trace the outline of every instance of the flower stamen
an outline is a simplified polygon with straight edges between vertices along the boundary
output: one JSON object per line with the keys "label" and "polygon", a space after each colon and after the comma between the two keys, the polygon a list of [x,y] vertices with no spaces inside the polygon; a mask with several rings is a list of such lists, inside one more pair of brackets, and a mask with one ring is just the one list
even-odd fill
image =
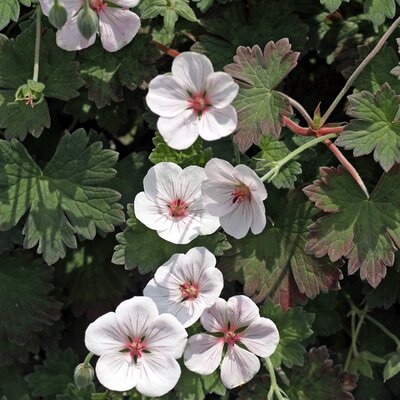
{"label": "flower stamen", "polygon": [[239,204],[246,200],[249,201],[251,200],[251,192],[249,188],[244,184],[242,184],[236,188],[231,194],[233,204]]}
{"label": "flower stamen", "polygon": [[196,94],[192,94],[188,102],[189,102],[189,109],[192,109],[194,113],[198,116],[200,116],[204,114],[207,109],[211,106],[210,102],[206,93],[198,93]]}
{"label": "flower stamen", "polygon": [[182,218],[188,215],[188,208],[189,208],[188,204],[184,201],[178,198],[179,199],[173,200],[168,204],[167,205],[168,211],[170,216],[177,219]]}
{"label": "flower stamen", "polygon": [[199,294],[199,290],[198,285],[194,284],[190,282],[186,282],[180,285],[180,290],[182,294],[182,300],[193,300],[197,298]]}
{"label": "flower stamen", "polygon": [[104,0],[89,0],[90,7],[97,13],[99,13],[104,10],[107,6],[107,5]]}
{"label": "flower stamen", "polygon": [[231,346],[234,346],[235,342],[239,341],[240,338],[239,335],[232,330],[228,330],[228,331],[224,333],[224,342]]}
{"label": "flower stamen", "polygon": [[126,346],[126,348],[132,358],[136,361],[136,360],[141,358],[142,357],[142,353],[145,349],[145,344],[143,343],[141,338],[133,338],[135,339],[130,339]]}

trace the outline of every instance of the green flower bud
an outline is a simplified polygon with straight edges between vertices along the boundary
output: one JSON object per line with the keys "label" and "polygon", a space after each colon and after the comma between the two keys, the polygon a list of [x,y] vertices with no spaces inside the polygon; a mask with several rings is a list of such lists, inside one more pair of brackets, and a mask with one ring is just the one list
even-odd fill
{"label": "green flower bud", "polygon": [[26,105],[30,105],[32,108],[36,105],[40,103],[44,100],[44,96],[43,92],[46,86],[42,83],[31,80],[28,80],[26,84],[20,86],[17,90],[15,96],[15,101],[24,101]]}
{"label": "green flower bud", "polygon": [[62,3],[58,1],[55,1],[48,15],[48,17],[50,22],[55,28],[60,29],[63,27],[67,20],[68,15],[66,9]]}
{"label": "green flower bud", "polygon": [[74,381],[76,386],[80,389],[84,388],[91,384],[94,378],[94,372],[93,367],[89,364],[85,365],[85,363],[81,363],[75,368],[74,377]]}
{"label": "green flower bud", "polygon": [[78,27],[83,36],[87,39],[91,39],[92,35],[96,33],[98,28],[98,16],[95,11],[89,8],[88,10],[82,9],[78,14]]}

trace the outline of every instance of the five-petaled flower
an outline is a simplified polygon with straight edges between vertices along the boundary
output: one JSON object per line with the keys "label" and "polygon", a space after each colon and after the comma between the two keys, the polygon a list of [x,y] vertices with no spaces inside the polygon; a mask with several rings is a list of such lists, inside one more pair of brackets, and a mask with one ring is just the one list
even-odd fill
{"label": "five-petaled flower", "polygon": [[199,319],[205,308],[212,306],[218,298],[223,288],[223,277],[221,272],[215,267],[216,263],[216,259],[210,251],[203,247],[196,247],[191,249],[185,254],[175,254],[165,264],[158,268],[153,279],[147,285],[144,290],[144,295],[152,298],[155,302],[158,308],[161,313],[165,312],[170,313],[175,316],[185,327],[189,327]]}
{"label": "five-petaled flower", "polygon": [[[221,363],[221,380],[226,388],[231,389],[250,381],[260,369],[260,363],[258,357],[268,357],[273,354],[279,342],[279,333],[275,324],[269,319],[260,317],[258,308],[252,300],[245,296],[240,295],[231,297],[228,301],[220,299],[210,308],[206,309],[201,317],[202,326],[210,333],[200,333],[190,337],[184,354],[184,363],[188,369],[202,375],[207,375],[213,373]],[[224,348],[226,352],[223,358]]]}
{"label": "five-petaled flower", "polygon": [[254,171],[244,165],[239,165],[234,167],[226,161],[215,158],[209,161],[205,167],[205,171],[207,178],[202,185],[203,202],[206,210],[212,215],[219,217],[221,226],[227,233],[238,239],[242,238],[248,233],[249,229],[255,234],[261,233],[265,227],[266,223],[265,209],[263,201],[267,198],[267,194],[264,184]]}
{"label": "five-petaled flower", "polygon": [[187,244],[198,236],[210,234],[216,231],[220,225],[217,217],[212,216],[205,210],[201,196],[201,185],[206,176],[203,168],[196,166],[191,166],[184,169],[173,163],[167,162],[162,162],[151,167],[144,179],[144,192],[139,193],[134,200],[134,209],[136,217],[149,228],[156,230],[160,237],[175,244]]}
{"label": "five-petaled flower", "polygon": [[172,65],[172,74],[159,75],[150,82],[148,94],[146,100],[149,107],[153,112],[160,116],[157,125],[159,131],[168,145],[175,149],[185,149],[192,145],[199,136],[206,140],[215,140],[230,134],[237,128],[237,113],[231,104],[238,92],[238,86],[229,75],[223,72],[215,72],[210,61],[206,56],[192,52],[184,52],[175,58]]}
{"label": "five-petaled flower", "polygon": [[[110,52],[114,52],[120,49],[131,41],[137,33],[141,25],[139,17],[128,9],[136,6],[140,0],[113,0],[110,2],[107,0],[89,0],[90,7],[98,14],[99,20],[99,31],[102,44],[105,49]],[[63,2],[68,14],[68,18],[66,23],[57,33],[57,45],[63,49],[71,51],[84,49],[92,45],[95,41],[96,37],[96,32],[88,40],[83,36],[78,27],[78,12],[83,6],[83,0],[66,0]],[[41,6],[44,14],[48,15],[55,0],[40,0]]]}
{"label": "five-petaled flower", "polygon": [[135,297],[121,303],[114,312],[110,312],[100,317],[88,326],[85,336],[86,347],[92,352],[100,357],[96,365],[96,374],[101,384],[112,390],[123,391],[135,388],[145,396],[154,397],[162,396],[173,388],[177,383],[181,373],[180,366],[176,360],[182,356],[187,339],[187,334],[181,323],[173,316],[169,314],[160,315],[155,304],[149,297]]}

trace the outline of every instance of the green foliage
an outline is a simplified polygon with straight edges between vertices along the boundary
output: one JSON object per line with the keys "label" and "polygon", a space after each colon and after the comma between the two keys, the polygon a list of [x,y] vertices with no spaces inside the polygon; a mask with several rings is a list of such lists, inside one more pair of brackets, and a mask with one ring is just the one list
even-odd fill
{"label": "green foliage", "polygon": [[275,305],[268,300],[260,309],[260,315],[270,319],[277,325],[280,336],[280,340],[277,349],[270,358],[275,367],[279,367],[283,363],[286,367],[291,368],[295,365],[303,365],[304,361],[304,354],[306,350],[303,345],[304,340],[310,337],[313,332],[311,329],[315,315],[304,311],[302,307],[295,307],[287,310],[283,310],[280,305]]}
{"label": "green foliage", "polygon": [[391,19],[395,17],[396,11],[396,4],[399,5],[400,1],[398,0],[364,0],[364,11],[367,15],[374,25],[378,26],[384,23],[386,18]]}
{"label": "green foliage", "polygon": [[[133,205],[129,203],[127,211],[129,218],[126,223],[127,227],[123,233],[119,233],[116,237],[119,243],[115,248],[115,252],[113,256],[112,263],[119,265],[124,265],[128,269],[138,268],[140,273],[145,274],[155,270],[169,259],[174,253],[185,253],[191,248],[199,246],[204,246],[213,253],[218,256],[222,255],[225,251],[230,249],[231,247],[224,234],[217,232],[211,235],[204,236],[200,236],[187,245],[177,245],[167,241],[159,237],[156,231],[148,229],[135,218]],[[147,246],[150,242],[153,246]],[[156,247],[157,251],[153,251]]]}
{"label": "green foliage", "polygon": [[124,219],[121,205],[117,203],[120,197],[118,192],[98,186],[113,177],[115,173],[114,167],[118,155],[112,150],[104,150],[101,142],[96,142],[88,146],[89,138],[82,129],[63,136],[52,159],[43,170],[35,163],[21,143],[14,140],[12,142],[0,141],[0,228],[5,231],[16,225],[29,209],[29,215],[24,226],[24,248],[32,248],[38,244],[38,252],[48,264],[52,264],[65,256],[66,247],[76,248],[75,232],[87,239],[94,239],[97,230],[108,232],[114,231],[114,226],[122,223]]}
{"label": "green foliage", "polygon": [[291,400],[313,400],[317,399],[332,400],[349,400],[354,397],[349,393],[355,388],[357,380],[357,376],[347,372],[343,372],[341,366],[333,366],[333,362],[329,357],[327,347],[323,346],[318,348],[312,348],[306,356],[303,368],[297,367],[293,367],[290,379],[291,385],[287,390],[287,394]]}
{"label": "green foliage", "polygon": [[388,84],[384,84],[375,94],[365,91],[353,95],[349,97],[351,108],[348,113],[355,118],[346,127],[344,131],[336,141],[337,145],[349,150],[350,148],[356,157],[368,154],[373,153],[375,161],[379,162],[382,167],[386,172],[390,170],[394,164],[400,161],[400,126],[398,118],[400,99],[390,87]]}
{"label": "green foliage", "polygon": [[11,21],[17,22],[20,14],[20,3],[25,6],[29,7],[31,4],[31,0],[3,0],[0,4],[0,31],[6,27]]}
{"label": "green foliage", "polygon": [[[257,172],[264,174],[271,170],[276,162],[282,159],[290,153],[290,151],[286,144],[282,141],[277,140],[270,136],[263,136],[259,144],[261,151],[254,158],[256,161],[256,166]],[[301,164],[295,160],[291,160],[281,168],[279,172],[271,181],[274,186],[279,189],[283,188],[288,189],[293,189],[297,180],[297,175],[301,175],[302,171]]]}
{"label": "green foliage", "polygon": [[202,53],[208,56],[217,70],[221,70],[226,65],[232,62],[232,58],[239,46],[252,46],[257,45],[263,48],[267,42],[280,40],[282,38],[288,38],[295,50],[303,50],[307,35],[308,27],[294,12],[294,3],[289,0],[281,0],[278,8],[275,2],[267,0],[251,0],[247,2],[236,1],[232,4],[221,7],[220,13],[210,12],[208,17],[201,20],[208,33],[200,36],[200,40],[192,46],[192,50]]}
{"label": "green foliage", "polygon": [[325,6],[328,10],[330,12],[332,12],[339,8],[340,6],[343,2],[347,2],[347,3],[351,0],[320,0],[321,4]]}
{"label": "green foliage", "polygon": [[203,143],[201,139],[199,139],[191,146],[187,150],[180,151],[170,148],[163,139],[159,133],[157,133],[153,140],[154,147],[148,159],[154,164],[161,162],[172,162],[177,164],[184,168],[191,165],[197,165],[203,167],[212,158],[213,154],[210,147],[203,149]]}
{"label": "green foliage", "polygon": [[225,278],[238,280],[244,284],[244,293],[258,302],[268,297],[280,304],[284,308],[290,307],[293,303],[304,302],[307,297],[314,298],[321,292],[340,289],[339,280],[343,278],[339,267],[341,263],[333,264],[326,258],[318,259],[304,252],[306,241],[307,228],[317,212],[301,193],[294,191],[289,193],[285,204],[281,205],[279,215],[275,220],[273,226],[269,225],[259,236],[250,235],[239,241],[233,241],[234,255],[222,258],[220,266],[224,273]]}
{"label": "green foliage", "polygon": [[400,373],[400,357],[399,353],[392,353],[386,365],[385,366],[383,373],[384,382],[392,378],[396,375]]}
{"label": "green foliage", "polygon": [[386,267],[394,264],[394,251],[399,241],[400,218],[398,206],[399,202],[399,185],[400,169],[396,166],[388,173],[383,175],[376,188],[368,199],[353,179],[344,168],[321,168],[321,178],[303,190],[316,206],[327,214],[316,221],[310,228],[306,251],[320,257],[328,255],[331,261],[337,261],[344,256],[348,258],[348,270],[350,275],[359,270],[362,280],[366,279],[371,286],[376,287],[386,275]]}
{"label": "green foliage", "polygon": [[[44,101],[32,107],[28,104],[15,101],[15,93],[18,88],[32,78],[34,60],[30,55],[34,55],[35,37],[35,26],[33,25],[21,33],[17,38],[6,41],[0,48],[0,127],[4,129],[7,138],[15,137],[23,140],[28,132],[37,137],[42,133],[44,127],[48,128],[50,124],[50,117],[47,102]],[[40,56],[42,61],[40,65],[39,76],[39,81],[45,85],[43,93],[46,98],[52,98],[66,101],[78,95],[78,89],[82,86],[83,82],[78,73],[78,63],[74,60],[75,56],[73,52],[66,52],[54,46],[55,36],[51,29],[42,34]]]}

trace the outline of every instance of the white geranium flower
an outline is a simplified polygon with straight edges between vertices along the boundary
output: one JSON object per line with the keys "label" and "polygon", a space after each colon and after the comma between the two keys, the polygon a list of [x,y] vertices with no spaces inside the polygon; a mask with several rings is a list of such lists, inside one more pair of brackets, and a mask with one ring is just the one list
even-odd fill
{"label": "white geranium flower", "polygon": [[212,215],[220,217],[220,223],[225,232],[238,239],[243,238],[251,228],[252,234],[258,234],[262,232],[265,227],[266,223],[265,207],[263,201],[267,198],[267,194],[264,184],[253,170],[244,165],[239,165],[234,167],[228,162],[217,158],[213,158],[205,165],[205,171],[207,178],[202,185],[202,189],[203,201],[206,211]]}
{"label": "white geranium flower", "polygon": [[161,313],[169,313],[173,315],[182,323],[184,327],[189,327],[199,319],[205,308],[212,306],[219,297],[223,288],[223,274],[215,267],[216,261],[214,256],[210,251],[203,247],[196,247],[191,249],[185,254],[175,254],[165,264],[158,268],[153,279],[147,285],[144,290],[144,295],[153,299]]}
{"label": "white geranium flower", "polygon": [[[225,387],[229,389],[239,386],[251,380],[260,369],[260,363],[257,356],[265,358],[274,353],[279,342],[279,333],[275,324],[269,319],[260,317],[258,308],[252,300],[245,296],[232,296],[228,301],[220,299],[210,308],[206,309],[201,317],[201,323],[206,330],[214,335],[206,333],[197,334],[190,337],[184,355],[184,363],[188,369],[202,375],[207,375],[213,373],[221,363],[221,380]],[[226,352],[223,358],[224,347]]]}
{"label": "white geranium flower", "polygon": [[99,356],[96,366],[96,374],[100,383],[110,390],[122,391],[129,390],[135,387],[141,394],[151,397],[161,396],[173,389],[179,379],[181,372],[180,366],[176,360],[181,357],[187,341],[187,334],[181,323],[173,316],[169,314],[159,315],[156,305],[149,297],[135,297],[121,303],[114,312],[110,312],[100,317],[88,326],[85,336],[86,347],[93,353]]}
{"label": "white geranium flower", "polygon": [[172,65],[172,74],[159,75],[150,82],[148,94],[146,100],[149,107],[153,112],[160,116],[157,126],[160,133],[170,147],[181,150],[187,148],[193,144],[199,136],[207,141],[216,140],[231,134],[237,127],[237,114],[231,103],[237,95],[239,88],[228,73],[220,72],[215,72],[210,61],[206,56],[192,52],[184,52],[175,58]]}
{"label": "white geranium flower", "polygon": [[[131,42],[137,33],[141,25],[140,19],[136,14],[129,10],[129,8],[137,6],[140,0],[89,0],[89,6],[98,14],[99,20],[99,32],[102,44],[105,49],[110,52],[115,52]],[[68,15],[67,21],[63,27],[57,31],[56,40],[59,47],[69,51],[81,50],[93,45],[96,39],[96,33],[93,34],[91,38],[87,39],[82,35],[78,27],[78,14],[83,6],[83,0],[63,0],[62,3],[66,8]],[[44,14],[48,15],[55,0],[39,0]]]}
{"label": "white geranium flower", "polygon": [[201,185],[205,177],[204,169],[197,166],[191,166],[184,169],[173,163],[163,162],[151,167],[143,181],[144,191],[137,195],[134,202],[134,209],[136,217],[149,228],[156,230],[160,237],[175,244],[187,244],[198,236],[210,234],[216,231],[220,226],[218,218],[210,215],[204,208],[201,196]]}

